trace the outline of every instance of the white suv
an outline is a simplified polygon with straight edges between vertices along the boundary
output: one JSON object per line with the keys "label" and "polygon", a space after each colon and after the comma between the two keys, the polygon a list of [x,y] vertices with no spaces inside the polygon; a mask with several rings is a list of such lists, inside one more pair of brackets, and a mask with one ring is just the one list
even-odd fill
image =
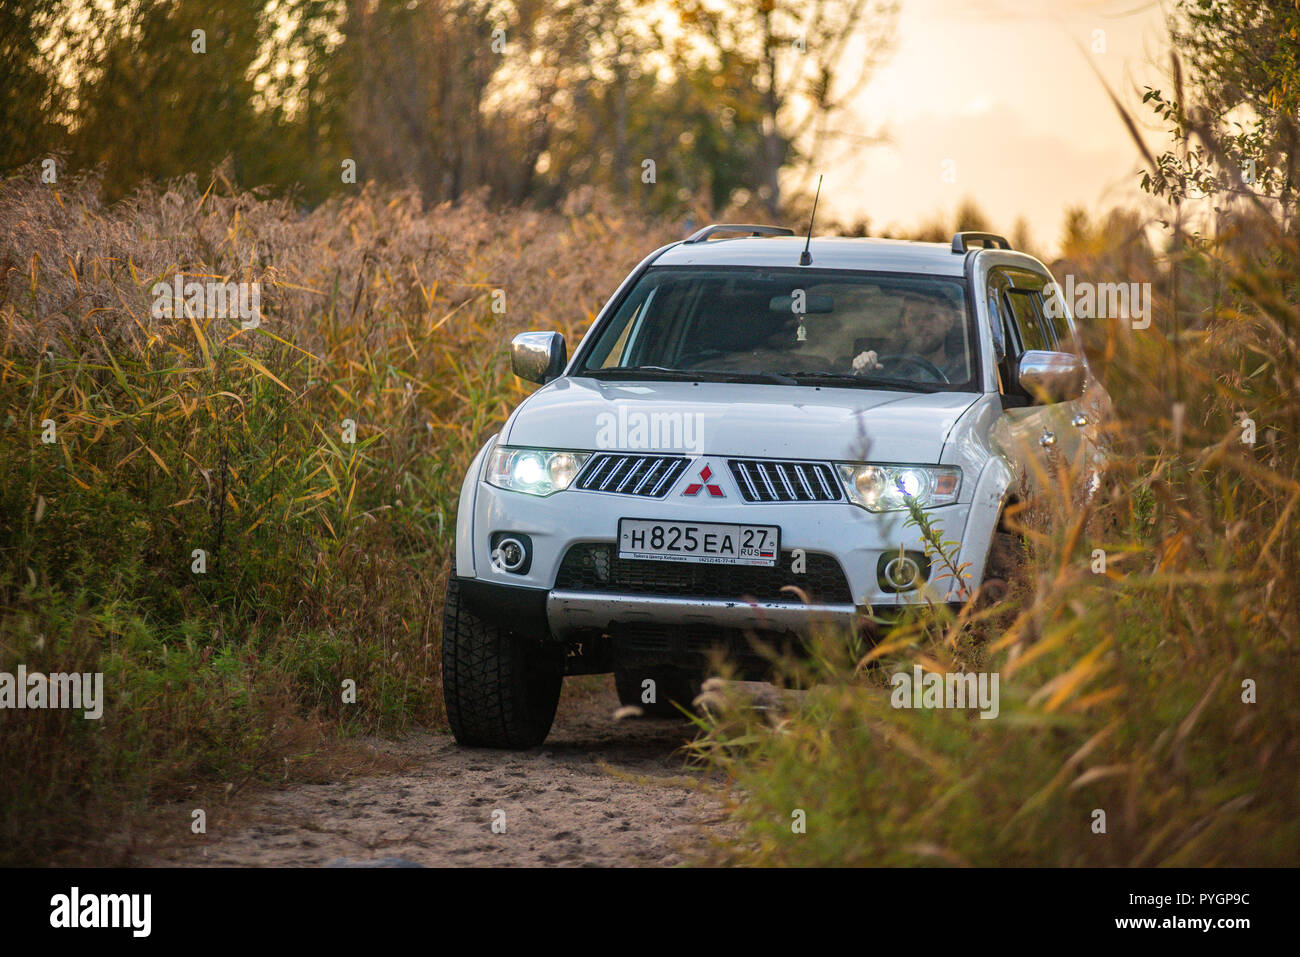
{"label": "white suv", "polygon": [[[1047,267],[991,234],[959,233],[950,245],[886,240],[794,237],[788,228],[710,226],[647,257],[619,287],[569,360],[559,333],[522,333],[511,345],[515,375],[545,384],[519,406],[471,463],[459,498],[454,569],[448,580],[443,640],[443,687],[451,729],[463,745],[524,748],[542,743],[550,728],[564,675],[614,673],[621,699],[655,714],[690,702],[713,649],[725,650],[748,678],[764,678],[766,663],[753,644],[793,647],[818,623],[859,624],[862,612],[926,600],[961,601],[981,580],[1007,504],[1033,494],[1037,475],[1091,475],[1099,454],[1091,435],[1110,402],[1091,375]],[[911,495],[959,546],[969,581],[943,580],[905,508]]]}

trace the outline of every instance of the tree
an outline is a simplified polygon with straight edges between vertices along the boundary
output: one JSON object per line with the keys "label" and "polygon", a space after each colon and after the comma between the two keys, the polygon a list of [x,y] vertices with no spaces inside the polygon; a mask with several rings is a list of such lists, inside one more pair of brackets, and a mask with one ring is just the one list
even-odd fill
{"label": "tree", "polygon": [[344,85],[349,137],[365,177],[417,186],[428,201],[454,200],[483,183],[481,161],[490,149],[483,112],[483,93],[504,59],[493,47],[493,30],[506,25],[493,17],[489,2],[445,0],[415,5],[398,0],[350,0],[343,28],[344,40],[337,62]]}
{"label": "tree", "polygon": [[[1297,182],[1297,123],[1300,118],[1300,8],[1290,0],[1180,0],[1169,20],[1175,51],[1173,63],[1173,96],[1149,87],[1143,99],[1172,128],[1178,146],[1156,158],[1155,168],[1144,172],[1143,188],[1176,203],[1198,194],[1263,192],[1280,203],[1284,221],[1295,206]],[[1188,64],[1189,74],[1184,78],[1181,64]]]}
{"label": "tree", "polygon": [[42,152],[58,148],[64,144],[64,130],[58,121],[65,107],[64,92],[55,79],[55,49],[63,39],[58,17],[61,4],[56,0],[32,0],[26,3],[0,3],[0,168],[16,166],[38,158]]}
{"label": "tree", "polygon": [[100,168],[107,199],[122,197],[141,181],[207,173],[228,157],[227,173],[237,184],[296,191],[313,203],[344,187],[345,160],[354,161],[356,181],[412,186],[431,204],[486,190],[496,202],[559,205],[579,186],[602,187],[653,210],[718,209],[761,191],[773,211],[781,204],[779,172],[798,156],[793,137],[813,149],[850,91],[836,79],[834,65],[846,49],[862,11],[887,0],[821,0],[791,62],[783,31],[801,23],[785,0],[767,5],[758,34],[744,26],[750,8],[704,10],[687,0],[686,10],[651,0],[102,0],[73,5],[34,0],[18,12],[11,3],[0,8],[1,48],[2,159],[11,166],[66,144],[72,163]]}
{"label": "tree", "polygon": [[256,146],[258,119],[252,107],[253,85],[249,75],[260,46],[261,3],[223,3],[218,0],[176,0],[172,3],[146,4],[116,0],[110,8],[95,14],[97,29],[84,34],[75,99],[76,124],[70,134],[74,161],[102,169],[104,194],[112,199],[123,195],[141,179],[165,179],[193,171],[206,172],[229,155],[235,177],[247,181],[249,165],[259,162],[260,153]]}
{"label": "tree", "polygon": [[346,14],[346,0],[275,0],[272,13],[264,14],[263,40],[253,74],[253,105],[258,121],[257,137],[259,145],[254,182],[300,185],[304,198],[314,203],[322,200],[342,183],[343,160],[357,160],[349,138],[347,69],[337,52],[343,41],[341,26]]}
{"label": "tree", "polygon": [[751,82],[756,65],[733,50],[711,57],[699,57],[697,39],[659,21],[664,11],[648,7],[638,15],[641,0],[601,0],[586,9],[604,12],[589,23],[592,57],[575,75],[562,109],[557,112],[554,137],[547,154],[548,172],[544,178],[553,199],[581,185],[603,185],[656,212],[696,205],[715,212],[755,186],[754,171],[760,167],[763,141],[761,97]]}
{"label": "tree", "polygon": [[[824,160],[823,148],[835,138],[858,144],[874,141],[875,133],[859,133],[837,128],[837,122],[891,50],[898,10],[898,0],[683,0],[683,21],[703,34],[718,52],[731,51],[759,65],[754,84],[762,97],[763,149],[758,177],[760,197],[772,217],[780,215],[783,199],[780,172],[789,165],[799,171],[801,188],[807,185],[812,171],[808,162]],[[859,42],[863,51],[852,62],[847,53]]]}

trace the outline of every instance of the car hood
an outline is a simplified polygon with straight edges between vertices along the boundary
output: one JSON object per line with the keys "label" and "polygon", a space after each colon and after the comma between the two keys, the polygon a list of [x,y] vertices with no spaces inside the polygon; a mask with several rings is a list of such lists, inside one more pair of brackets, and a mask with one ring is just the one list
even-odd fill
{"label": "car hood", "polygon": [[561,377],[536,392],[514,412],[502,433],[502,444],[557,449],[650,451],[798,459],[938,463],[944,443],[956,420],[979,397],[972,393],[941,392],[930,394],[868,389],[738,383],[630,382]]}

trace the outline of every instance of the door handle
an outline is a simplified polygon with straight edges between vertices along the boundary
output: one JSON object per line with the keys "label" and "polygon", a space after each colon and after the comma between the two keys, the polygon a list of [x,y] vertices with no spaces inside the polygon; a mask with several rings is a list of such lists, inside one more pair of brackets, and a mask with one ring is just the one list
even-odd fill
{"label": "door handle", "polygon": [[1070,420],[1072,425],[1078,428],[1086,427],[1090,421],[1086,414],[1078,413]]}
{"label": "door handle", "polygon": [[1056,442],[1056,436],[1054,432],[1045,429],[1040,437],[1039,442],[1040,446],[1047,448],[1053,446]]}

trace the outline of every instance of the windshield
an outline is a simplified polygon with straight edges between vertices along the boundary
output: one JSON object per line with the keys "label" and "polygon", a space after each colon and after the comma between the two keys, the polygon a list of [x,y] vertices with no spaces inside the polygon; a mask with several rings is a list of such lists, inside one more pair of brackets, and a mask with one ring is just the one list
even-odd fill
{"label": "windshield", "polygon": [[768,381],[786,384],[821,384],[916,390],[973,390],[976,364],[962,281],[952,278],[864,272],[775,269],[663,267],[649,270],[625,298],[574,374],[613,378],[669,378]]}

